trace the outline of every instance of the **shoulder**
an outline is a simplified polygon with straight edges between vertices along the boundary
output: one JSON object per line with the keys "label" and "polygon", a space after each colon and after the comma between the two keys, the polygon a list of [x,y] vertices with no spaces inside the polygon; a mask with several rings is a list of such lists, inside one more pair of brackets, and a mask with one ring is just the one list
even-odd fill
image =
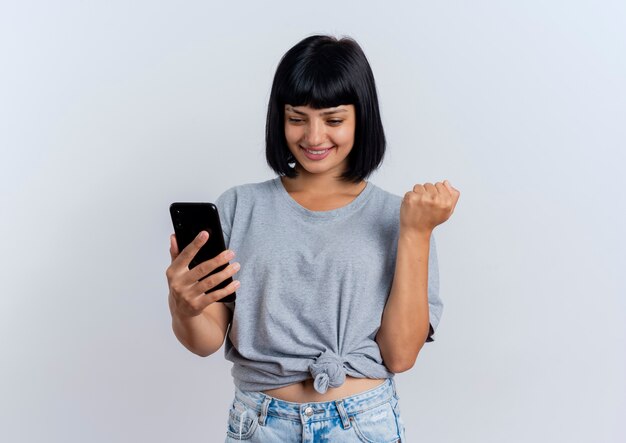
{"label": "shoulder", "polygon": [[379,186],[373,183],[370,183],[373,189],[371,194],[373,200],[378,204],[376,205],[381,205],[383,210],[388,211],[399,211],[403,198],[402,196],[396,194],[386,190]]}
{"label": "shoulder", "polygon": [[227,244],[229,243],[230,235],[233,227],[237,219],[244,220],[249,219],[249,215],[253,208],[255,201],[263,200],[267,200],[267,196],[271,191],[274,185],[271,179],[262,182],[239,184],[228,188],[219,195],[215,201],[215,206],[217,207],[224,236]]}
{"label": "shoulder", "polygon": [[243,204],[271,191],[275,179],[270,179],[264,181],[251,183],[239,184],[228,188],[219,195],[216,200],[216,205],[221,208],[227,209],[239,205]]}

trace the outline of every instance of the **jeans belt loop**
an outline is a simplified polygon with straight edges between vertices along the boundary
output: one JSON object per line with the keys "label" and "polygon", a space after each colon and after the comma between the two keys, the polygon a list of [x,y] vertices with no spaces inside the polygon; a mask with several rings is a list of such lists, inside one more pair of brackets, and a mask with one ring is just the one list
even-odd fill
{"label": "jeans belt loop", "polygon": [[258,422],[260,426],[265,426],[268,411],[270,400],[271,402],[271,397],[266,395],[261,406],[261,411]]}
{"label": "jeans belt loop", "polygon": [[341,419],[343,426],[344,429],[348,429],[352,426],[351,425],[348,415],[344,407],[343,400],[336,400],[335,403]]}

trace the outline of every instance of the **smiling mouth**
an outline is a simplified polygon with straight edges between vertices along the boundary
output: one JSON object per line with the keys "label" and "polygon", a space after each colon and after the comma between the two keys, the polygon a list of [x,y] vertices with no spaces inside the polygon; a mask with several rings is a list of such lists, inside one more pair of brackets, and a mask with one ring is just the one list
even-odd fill
{"label": "smiling mouth", "polygon": [[300,149],[302,149],[305,157],[312,161],[321,161],[329,156],[331,150],[336,147],[334,146],[328,148],[320,149],[307,149],[300,146]]}
{"label": "smiling mouth", "polygon": [[311,154],[316,155],[320,155],[325,153],[329,150],[333,148],[335,146],[328,147],[328,148],[308,149],[301,146],[300,147],[300,148]]}

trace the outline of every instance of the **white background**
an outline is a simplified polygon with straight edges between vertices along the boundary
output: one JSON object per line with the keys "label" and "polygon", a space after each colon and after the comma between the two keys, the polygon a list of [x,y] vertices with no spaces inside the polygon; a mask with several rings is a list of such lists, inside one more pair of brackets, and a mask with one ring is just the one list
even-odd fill
{"label": "white background", "polygon": [[0,194],[1,198],[0,383],[0,440],[8,442],[216,442],[224,440],[227,412],[234,388],[223,350],[203,360],[187,351],[171,333],[164,271],[168,264],[169,204],[177,200],[212,201],[229,186],[274,178],[264,158],[265,114],[272,78],[281,55],[302,38],[315,33],[354,36],[366,53],[376,78],[389,149],[383,166],[369,179],[399,196],[418,183],[448,180],[462,192],[454,217],[436,229],[444,314],[434,342],[425,346],[412,370],[396,377],[409,442],[623,442],[626,438],[626,303],[624,242],[626,117],[626,5],[620,1],[267,2],[150,1],[5,1],[0,4]]}

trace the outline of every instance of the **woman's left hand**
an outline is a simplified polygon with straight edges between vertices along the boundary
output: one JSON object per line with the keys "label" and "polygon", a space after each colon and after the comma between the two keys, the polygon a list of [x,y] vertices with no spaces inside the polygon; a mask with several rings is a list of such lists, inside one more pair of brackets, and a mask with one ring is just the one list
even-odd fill
{"label": "woman's left hand", "polygon": [[401,205],[400,214],[400,224],[401,230],[415,232],[431,234],[436,226],[447,221],[452,214],[460,196],[460,191],[452,187],[448,181],[433,183],[416,184],[413,189],[405,194]]}

